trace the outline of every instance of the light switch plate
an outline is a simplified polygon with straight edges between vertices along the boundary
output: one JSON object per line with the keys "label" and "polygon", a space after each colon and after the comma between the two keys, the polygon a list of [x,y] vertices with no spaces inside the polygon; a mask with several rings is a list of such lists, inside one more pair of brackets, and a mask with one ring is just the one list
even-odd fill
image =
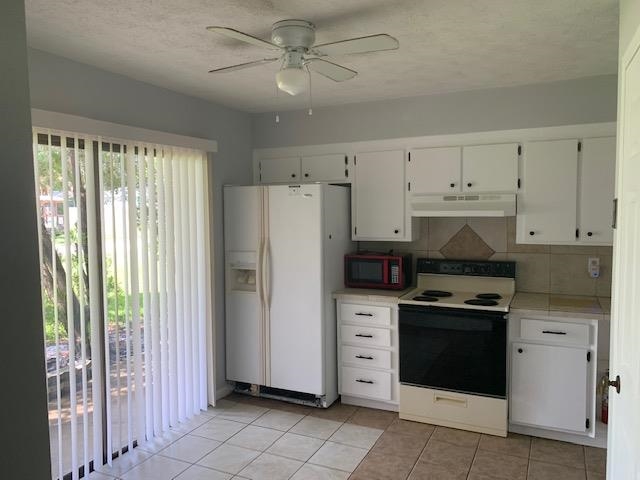
{"label": "light switch plate", "polygon": [[593,278],[599,278],[600,274],[600,259],[597,257],[589,257],[588,262],[588,272],[590,277]]}

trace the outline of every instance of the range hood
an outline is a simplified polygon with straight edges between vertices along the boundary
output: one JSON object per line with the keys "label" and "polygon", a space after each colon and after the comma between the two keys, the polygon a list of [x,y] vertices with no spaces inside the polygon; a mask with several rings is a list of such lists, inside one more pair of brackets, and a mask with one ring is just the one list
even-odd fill
{"label": "range hood", "polygon": [[447,194],[445,195],[413,195],[410,200],[411,216],[416,217],[493,217],[514,216],[516,212],[516,194]]}

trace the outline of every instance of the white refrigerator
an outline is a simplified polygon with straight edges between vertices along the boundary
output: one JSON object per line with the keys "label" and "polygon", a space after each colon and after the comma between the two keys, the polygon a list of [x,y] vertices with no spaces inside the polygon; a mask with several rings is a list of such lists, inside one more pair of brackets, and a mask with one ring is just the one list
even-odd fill
{"label": "white refrigerator", "polygon": [[263,390],[271,392],[277,389],[310,395],[317,405],[328,407],[337,397],[336,314],[331,292],[343,286],[343,256],[353,249],[350,233],[350,189],[346,187],[318,184],[301,185],[249,186],[225,186],[224,191],[226,350],[227,380],[259,386]]}

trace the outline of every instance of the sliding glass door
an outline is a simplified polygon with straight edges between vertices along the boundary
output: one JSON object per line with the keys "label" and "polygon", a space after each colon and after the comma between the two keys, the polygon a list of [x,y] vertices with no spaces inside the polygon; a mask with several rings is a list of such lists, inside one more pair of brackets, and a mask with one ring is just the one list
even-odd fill
{"label": "sliding glass door", "polygon": [[78,478],[132,448],[155,437],[207,407],[207,339],[211,339],[207,175],[206,155],[199,151],[65,133],[34,130],[34,154],[39,226],[43,308],[53,478]]}

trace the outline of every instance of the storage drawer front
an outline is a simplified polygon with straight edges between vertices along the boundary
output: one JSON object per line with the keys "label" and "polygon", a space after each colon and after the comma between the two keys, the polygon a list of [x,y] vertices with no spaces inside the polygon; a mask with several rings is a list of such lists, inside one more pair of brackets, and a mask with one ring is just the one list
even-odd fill
{"label": "storage drawer front", "polygon": [[590,344],[589,333],[589,325],[573,323],[550,321],[525,318],[521,320],[521,338],[526,339],[539,340],[547,342],[587,346]]}
{"label": "storage drawer front", "polygon": [[342,325],[341,330],[342,342],[353,343],[364,345],[379,346],[383,346],[387,347],[391,346],[391,339],[390,330],[386,329],[367,327],[363,327],[351,325]]}
{"label": "storage drawer front", "polygon": [[389,307],[369,305],[351,304],[341,304],[340,313],[341,322],[345,323],[354,322],[366,323],[370,324],[387,326],[391,324],[391,308]]}
{"label": "storage drawer front", "polygon": [[387,369],[391,369],[391,351],[374,349],[365,347],[342,346],[341,354],[342,353],[341,359],[342,363],[356,364],[363,367],[369,367]]}
{"label": "storage drawer front", "polygon": [[359,368],[349,367],[342,367],[342,388],[341,393],[346,395],[363,396],[387,401],[391,400],[391,373],[387,372],[381,372]]}

